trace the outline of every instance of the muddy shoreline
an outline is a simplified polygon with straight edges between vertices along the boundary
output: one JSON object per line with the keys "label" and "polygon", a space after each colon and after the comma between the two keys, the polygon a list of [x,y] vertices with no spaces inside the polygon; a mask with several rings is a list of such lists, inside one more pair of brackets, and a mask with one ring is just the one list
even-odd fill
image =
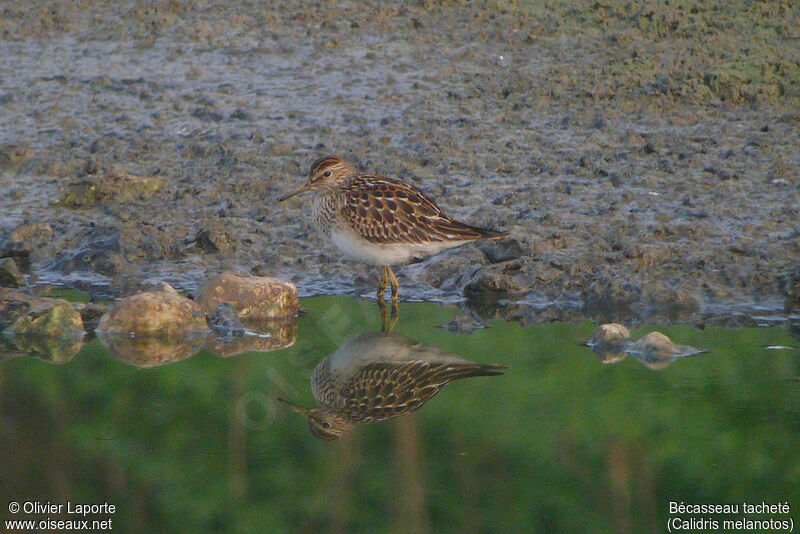
{"label": "muddy shoreline", "polygon": [[287,2],[276,5],[170,3],[157,10],[146,3],[96,3],[89,18],[75,5],[9,2],[0,24],[4,53],[0,59],[0,256],[16,258],[31,284],[65,285],[82,289],[98,300],[127,296],[148,279],[160,279],[189,292],[228,267],[295,281],[301,294],[373,294],[378,270],[343,260],[309,225],[310,198],[277,205],[276,198],[301,182],[314,158],[333,152],[353,160],[360,168],[413,182],[459,219],[509,232],[511,238],[502,243],[463,247],[396,270],[405,298],[464,303],[478,314],[532,322],[590,316],[615,321],[629,316],[732,323],[798,316],[800,277],[800,57],[789,3],[719,9],[703,3],[653,12],[621,3],[574,3],[542,9],[511,3],[448,6],[349,3],[344,7]]}

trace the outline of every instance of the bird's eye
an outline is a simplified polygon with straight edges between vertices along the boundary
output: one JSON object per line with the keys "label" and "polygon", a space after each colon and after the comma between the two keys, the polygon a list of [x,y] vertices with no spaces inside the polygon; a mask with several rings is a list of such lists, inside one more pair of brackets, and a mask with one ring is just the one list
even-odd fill
{"label": "bird's eye", "polygon": [[327,177],[331,176],[331,172],[332,171],[328,170],[323,173],[323,176]]}
{"label": "bird's eye", "polygon": [[330,423],[326,422],[324,422],[322,426],[326,429],[330,428]]}

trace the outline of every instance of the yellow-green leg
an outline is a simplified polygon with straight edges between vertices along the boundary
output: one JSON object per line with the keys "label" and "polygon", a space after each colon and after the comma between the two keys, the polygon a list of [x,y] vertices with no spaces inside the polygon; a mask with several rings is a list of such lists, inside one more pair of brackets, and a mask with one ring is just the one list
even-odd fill
{"label": "yellow-green leg", "polygon": [[377,296],[380,300],[384,296],[386,289],[388,285],[388,275],[387,271],[388,267],[384,266],[383,268],[381,281],[377,292]]}
{"label": "yellow-green leg", "polygon": [[377,300],[378,305],[381,315],[382,326],[381,330],[386,336],[390,335],[399,319],[399,314],[397,301],[392,301],[391,318],[387,324],[388,314],[385,298],[381,295]]}
{"label": "yellow-green leg", "polygon": [[398,301],[399,284],[390,266],[386,266],[391,283],[391,289],[393,303]]}

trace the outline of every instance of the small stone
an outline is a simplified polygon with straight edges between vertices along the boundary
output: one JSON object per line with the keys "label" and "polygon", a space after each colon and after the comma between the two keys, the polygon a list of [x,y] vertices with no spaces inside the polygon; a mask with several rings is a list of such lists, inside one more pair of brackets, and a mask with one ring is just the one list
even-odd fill
{"label": "small stone", "polygon": [[472,297],[478,297],[482,295],[490,294],[521,293],[530,288],[528,285],[524,285],[518,281],[516,277],[497,272],[484,268],[480,268],[475,272],[467,283],[464,288],[464,295]]}
{"label": "small stone", "polygon": [[24,277],[17,266],[16,262],[11,258],[2,258],[0,261],[0,286],[9,287],[23,287],[27,285]]}
{"label": "small stone", "polygon": [[240,318],[255,320],[280,318],[293,315],[299,310],[299,301],[296,287],[293,283],[267,276],[254,276],[232,271],[225,271],[220,276],[207,282],[198,292],[198,301],[206,313],[211,314],[221,303],[230,303],[236,311]]}
{"label": "small stone", "polygon": [[216,229],[202,229],[195,235],[195,244],[202,250],[207,253],[226,252],[234,251],[236,240],[229,232]]}
{"label": "small stone", "polygon": [[520,258],[524,253],[521,243],[516,239],[512,237],[508,237],[504,239],[484,241],[479,242],[478,247],[484,254],[491,263],[498,263]]}
{"label": "small stone", "polygon": [[207,322],[198,303],[180,295],[175,289],[167,285],[165,290],[141,292],[118,302],[102,317],[96,331],[113,334],[180,336],[190,332],[208,331]]}

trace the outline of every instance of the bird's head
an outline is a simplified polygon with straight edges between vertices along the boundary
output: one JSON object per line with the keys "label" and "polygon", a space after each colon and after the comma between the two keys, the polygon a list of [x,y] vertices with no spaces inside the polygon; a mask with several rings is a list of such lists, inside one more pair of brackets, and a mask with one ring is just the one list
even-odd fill
{"label": "bird's head", "polygon": [[353,424],[348,421],[344,418],[332,412],[319,408],[309,408],[294,404],[282,398],[278,398],[279,401],[285,404],[295,411],[307,417],[309,429],[311,434],[318,438],[326,440],[338,440],[344,433],[352,428]]}
{"label": "bird's head", "polygon": [[279,199],[279,201],[283,201],[291,197],[302,193],[309,190],[328,190],[336,188],[337,185],[349,179],[357,174],[355,167],[350,163],[336,156],[328,156],[316,160],[311,166],[308,177],[308,181],[294,190]]}

